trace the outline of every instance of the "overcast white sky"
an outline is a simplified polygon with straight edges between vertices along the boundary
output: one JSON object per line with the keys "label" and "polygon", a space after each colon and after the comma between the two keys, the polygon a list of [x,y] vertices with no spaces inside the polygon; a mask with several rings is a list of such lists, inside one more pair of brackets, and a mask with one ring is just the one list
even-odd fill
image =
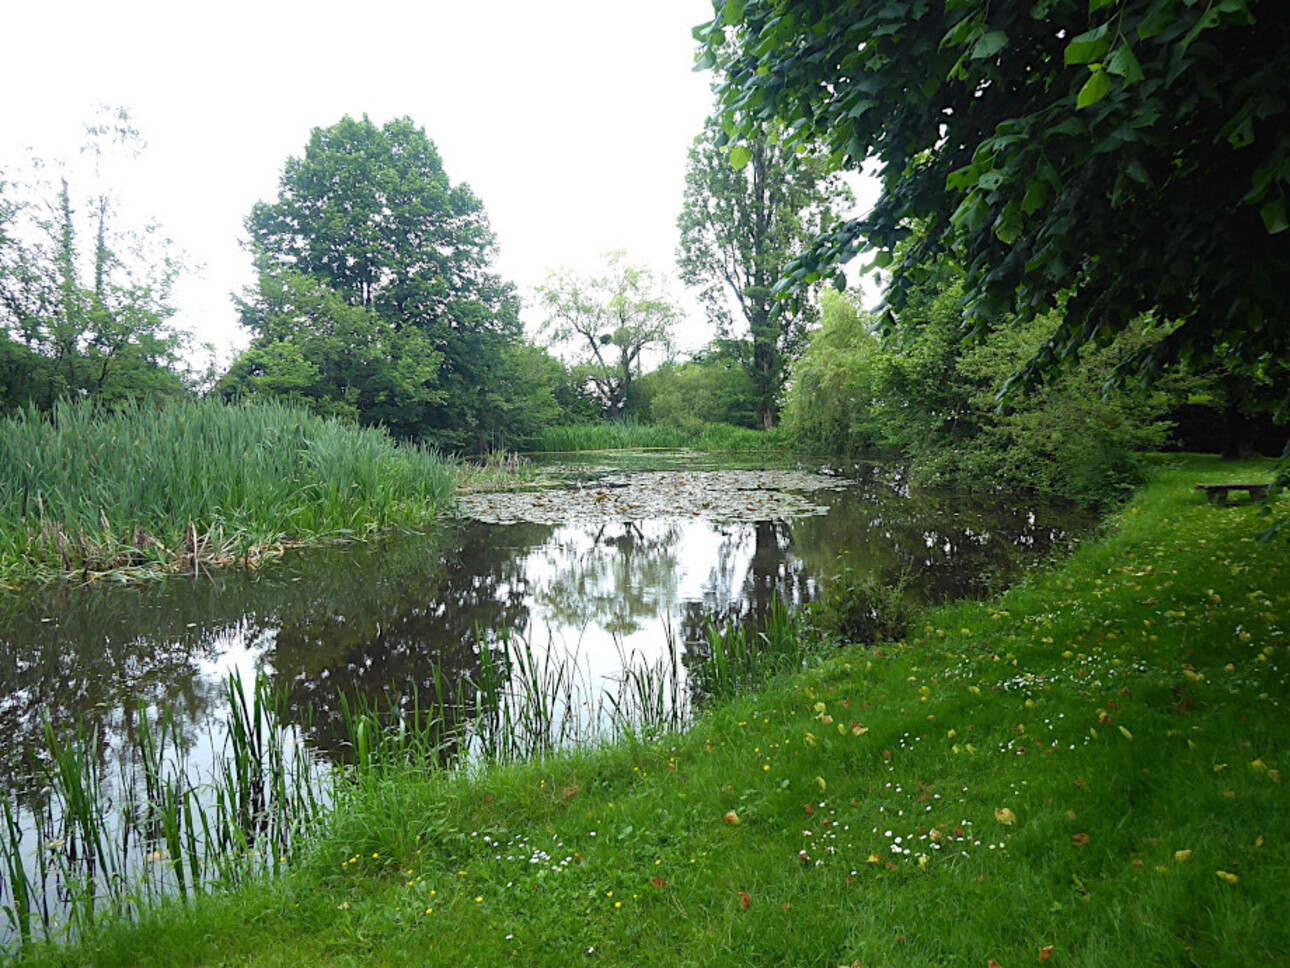
{"label": "overcast white sky", "polygon": [[[625,248],[633,260],[673,276],[686,151],[711,107],[710,75],[693,73],[692,26],[711,18],[709,0],[559,0],[300,2],[229,0],[217,6],[136,0],[14,0],[3,13],[6,41],[0,71],[0,168],[20,166],[26,148],[47,159],[72,157],[99,105],[125,106],[149,145],[130,179],[116,186],[129,217],[152,216],[200,269],[177,289],[178,325],[221,347],[245,343],[229,295],[251,281],[250,258],[240,246],[243,220],[256,200],[273,198],[286,157],[301,154],[311,129],[365,113],[378,123],[406,114],[437,144],[450,179],[469,183],[484,204],[501,247],[496,269],[527,292],[560,264],[589,272],[607,249]],[[699,344],[707,334],[695,311],[682,344]]]}

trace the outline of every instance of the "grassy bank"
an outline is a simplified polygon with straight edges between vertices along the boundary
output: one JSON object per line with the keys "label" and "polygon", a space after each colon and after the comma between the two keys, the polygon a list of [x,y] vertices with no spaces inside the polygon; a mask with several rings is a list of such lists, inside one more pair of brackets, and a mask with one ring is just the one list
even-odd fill
{"label": "grassy bank", "polygon": [[720,452],[767,451],[785,447],[788,439],[778,431],[761,431],[724,424],[706,424],[700,431],[688,432],[670,425],[624,422],[597,422],[585,424],[561,425],[547,428],[529,442],[526,449],[531,452],[558,453],[619,449],[646,448],[674,449],[680,448]]}
{"label": "grassy bank", "polygon": [[686,733],[456,776],[391,775],[352,785],[340,809],[287,876],[234,893],[145,915],[143,925],[108,927],[74,949],[35,948],[27,956],[36,965],[539,964],[836,965],[1240,965],[1277,963],[1290,948],[1290,820],[1285,705],[1290,699],[1286,629],[1290,608],[1286,545],[1255,540],[1267,519],[1247,503],[1210,507],[1192,485],[1266,475],[1266,468],[1189,458],[1170,470],[1061,566],[990,602],[963,604],[929,613],[905,643],[849,651],[706,715]]}
{"label": "grassy bank", "polygon": [[241,561],[252,563],[287,542],[358,536],[392,527],[426,525],[452,496],[452,471],[432,453],[396,444],[386,433],[328,421],[284,405],[229,406],[207,402],[96,415],[88,405],[61,404],[48,414],[25,413],[0,422],[0,586],[70,576],[88,578],[108,572],[139,576]]}

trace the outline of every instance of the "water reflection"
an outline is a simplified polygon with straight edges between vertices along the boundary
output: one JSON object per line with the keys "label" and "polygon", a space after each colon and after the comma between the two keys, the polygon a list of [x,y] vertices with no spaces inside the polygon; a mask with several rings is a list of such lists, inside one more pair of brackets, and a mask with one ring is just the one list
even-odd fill
{"label": "water reflection", "polygon": [[900,481],[875,470],[848,489],[818,496],[831,510],[822,517],[721,525],[695,519],[606,521],[590,526],[449,524],[430,536],[398,536],[373,544],[294,552],[259,573],[230,572],[136,588],[59,589],[0,603],[0,760],[9,783],[22,787],[41,757],[44,715],[56,731],[97,730],[102,764],[112,766],[113,750],[131,746],[137,705],[170,707],[185,718],[190,742],[205,742],[206,724],[223,716],[221,680],[228,669],[246,677],[263,668],[285,690],[291,716],[314,747],[337,759],[344,755],[342,697],[360,694],[370,702],[432,695],[437,669],[456,682],[479,677],[481,648],[495,648],[500,634],[524,635],[537,646],[577,650],[582,673],[593,683],[620,670],[622,656],[634,652],[649,660],[662,654],[668,624],[696,644],[709,620],[756,621],[778,600],[797,606],[812,600],[842,560],[862,574],[909,579],[914,594],[929,601],[975,592],[1010,577],[1085,522],[1066,511],[997,498],[906,494]]}

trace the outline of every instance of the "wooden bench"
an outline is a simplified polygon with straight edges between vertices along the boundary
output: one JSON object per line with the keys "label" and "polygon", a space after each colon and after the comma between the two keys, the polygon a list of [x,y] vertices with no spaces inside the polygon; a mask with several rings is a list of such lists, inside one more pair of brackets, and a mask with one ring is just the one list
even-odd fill
{"label": "wooden bench", "polygon": [[1197,484],[1195,488],[1206,493],[1210,504],[1224,504],[1230,491],[1247,491],[1252,502],[1266,500],[1270,484]]}

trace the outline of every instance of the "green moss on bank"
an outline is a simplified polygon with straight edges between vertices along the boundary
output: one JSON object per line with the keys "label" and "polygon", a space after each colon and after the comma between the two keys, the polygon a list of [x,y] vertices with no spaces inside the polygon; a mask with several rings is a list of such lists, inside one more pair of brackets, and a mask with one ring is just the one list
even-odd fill
{"label": "green moss on bank", "polygon": [[1180,461],[1064,563],[992,602],[962,604],[932,612],[905,643],[874,650],[855,649],[705,716],[685,736],[563,755],[546,761],[433,780],[391,778],[357,787],[301,866],[279,882],[146,915],[143,925],[109,927],[76,948],[33,950],[34,965],[569,965],[987,965],[1145,965],[1239,965],[1278,963],[1290,948],[1290,760],[1285,722],[1290,692],[1290,576],[1285,542],[1256,541],[1267,520],[1254,505],[1211,507],[1192,485],[1268,474],[1265,465],[1225,465],[1199,458]]}

